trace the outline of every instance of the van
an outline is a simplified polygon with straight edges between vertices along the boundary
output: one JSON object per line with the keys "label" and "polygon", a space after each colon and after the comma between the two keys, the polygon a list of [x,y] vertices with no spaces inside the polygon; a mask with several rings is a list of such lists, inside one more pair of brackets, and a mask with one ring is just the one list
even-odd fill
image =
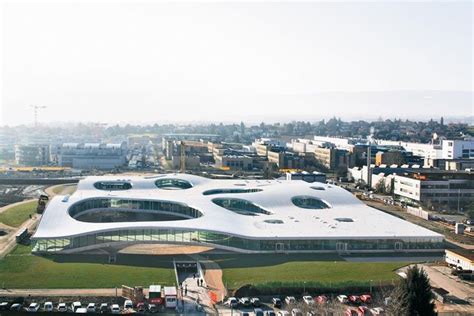
{"label": "van", "polygon": [[75,313],[77,309],[82,307],[81,302],[77,301],[75,303],[74,301],[71,305],[71,309],[73,313],[74,312]]}

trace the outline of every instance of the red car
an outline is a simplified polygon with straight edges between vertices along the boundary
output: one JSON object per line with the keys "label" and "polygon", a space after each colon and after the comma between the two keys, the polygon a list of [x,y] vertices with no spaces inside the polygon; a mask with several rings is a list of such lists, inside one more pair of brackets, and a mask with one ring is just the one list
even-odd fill
{"label": "red car", "polygon": [[360,299],[363,303],[370,304],[372,299],[371,295],[367,294],[363,295],[362,296],[361,294]]}
{"label": "red car", "polygon": [[361,313],[361,315],[370,315],[370,314],[369,310],[367,306],[359,306],[358,308]]}
{"label": "red car", "polygon": [[357,309],[347,308],[344,314],[346,316],[362,316],[364,315],[361,311]]}
{"label": "red car", "polygon": [[321,304],[325,304],[327,302],[328,298],[324,295],[320,295],[315,298],[316,303]]}
{"label": "red car", "polygon": [[353,304],[357,304],[360,303],[360,297],[357,295],[351,295],[347,298],[349,298],[349,302]]}

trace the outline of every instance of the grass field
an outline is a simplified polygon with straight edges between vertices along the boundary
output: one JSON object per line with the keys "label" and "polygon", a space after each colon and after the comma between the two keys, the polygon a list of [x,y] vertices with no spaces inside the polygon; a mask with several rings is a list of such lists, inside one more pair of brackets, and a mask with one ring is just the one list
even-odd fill
{"label": "grass field", "polygon": [[75,185],[59,185],[52,188],[53,193],[57,195],[62,194],[66,195],[67,194],[71,194],[75,191],[77,186]]}
{"label": "grass field", "polygon": [[299,286],[303,284],[316,287],[320,286],[335,287],[347,285],[371,284],[389,283],[393,280],[398,279],[395,270],[408,264],[401,262],[365,263],[344,261],[336,255],[306,254],[299,254],[289,255],[280,254],[276,255],[224,255],[214,258],[223,270],[223,280],[229,289],[237,289],[242,286],[248,284],[255,286],[269,286],[273,283],[279,286]]}
{"label": "grass field", "polygon": [[[0,260],[0,285],[9,288],[108,288],[119,287],[124,284],[132,286],[137,285],[148,286],[152,284],[170,285],[175,283],[175,277],[171,258],[165,257],[161,261],[147,262],[141,262],[143,258],[136,256],[136,262],[131,261],[126,264],[105,264],[107,257],[99,255],[72,255],[43,257],[31,255],[31,248],[27,246],[17,246],[14,251],[3,260]],[[123,258],[127,261],[127,257]]]}
{"label": "grass field", "polygon": [[28,219],[30,214],[34,214],[36,212],[37,200],[29,202],[20,204],[9,209],[1,213],[0,214],[0,222],[13,227],[18,227]]}

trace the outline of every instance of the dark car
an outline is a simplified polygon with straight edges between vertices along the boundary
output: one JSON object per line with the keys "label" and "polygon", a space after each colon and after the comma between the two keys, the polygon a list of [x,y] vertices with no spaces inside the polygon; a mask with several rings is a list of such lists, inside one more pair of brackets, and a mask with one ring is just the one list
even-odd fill
{"label": "dark car", "polygon": [[281,308],[282,307],[282,303],[281,299],[277,298],[273,298],[272,301],[273,306],[277,308]]}

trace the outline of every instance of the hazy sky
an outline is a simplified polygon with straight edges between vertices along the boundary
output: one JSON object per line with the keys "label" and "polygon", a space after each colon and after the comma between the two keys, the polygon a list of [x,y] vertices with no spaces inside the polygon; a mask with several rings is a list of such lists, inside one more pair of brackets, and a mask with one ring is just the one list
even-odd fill
{"label": "hazy sky", "polygon": [[425,2],[251,3],[173,3],[89,2],[43,3],[35,4],[6,1],[2,8],[2,110],[3,124],[31,123],[34,116],[29,104],[48,106],[38,115],[41,122],[69,121],[124,122],[187,121],[244,121],[304,119],[308,120],[336,115],[344,118],[385,117],[473,116],[473,18],[472,2]]}

